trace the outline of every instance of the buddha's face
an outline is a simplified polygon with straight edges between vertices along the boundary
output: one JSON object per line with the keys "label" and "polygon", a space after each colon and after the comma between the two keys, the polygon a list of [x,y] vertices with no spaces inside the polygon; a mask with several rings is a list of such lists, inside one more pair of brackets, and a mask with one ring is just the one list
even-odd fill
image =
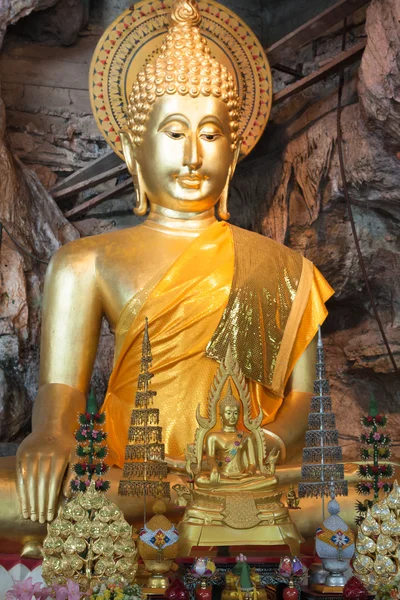
{"label": "buddha's face", "polygon": [[226,104],[221,100],[212,96],[195,98],[175,94],[171,96],[165,95],[157,100],[151,110],[142,141],[134,150],[135,158],[140,168],[146,194],[151,204],[185,213],[200,213],[212,208],[218,201],[223,190],[236,165],[236,153],[231,148],[231,132],[229,122],[229,114]]}
{"label": "buddha's face", "polygon": [[240,411],[237,406],[226,406],[221,414],[222,423],[224,427],[233,427],[237,425],[239,418]]}

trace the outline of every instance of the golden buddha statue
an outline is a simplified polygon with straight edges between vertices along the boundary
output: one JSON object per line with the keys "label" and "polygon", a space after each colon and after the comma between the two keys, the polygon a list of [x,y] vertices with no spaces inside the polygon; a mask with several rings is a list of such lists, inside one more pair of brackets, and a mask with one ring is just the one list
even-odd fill
{"label": "golden buddha statue", "polygon": [[[201,18],[195,0],[175,0],[171,24],[159,53],[151,57],[136,77],[129,99],[127,125],[120,134],[125,160],[135,183],[138,202],[134,212],[148,217],[140,226],[73,241],[60,249],[53,258],[47,272],[44,290],[39,391],[33,407],[32,432],[19,446],[16,461],[4,459],[0,464],[0,535],[10,552],[20,548],[22,542],[41,538],[46,531],[42,524],[55,518],[63,481],[75,446],[74,433],[77,413],[84,408],[104,316],[115,334],[115,360],[104,404],[110,452],[112,495],[132,523],[141,513],[140,502],[115,497],[121,473],[136,382],[139,375],[144,316],[148,317],[152,340],[154,373],[161,402],[160,424],[163,428],[171,482],[180,485],[179,470],[185,467],[184,450],[195,434],[195,407],[206,408],[208,390],[229,346],[249,385],[251,410],[256,415],[261,407],[261,426],[266,428],[266,450],[279,449],[282,472],[280,479],[285,485],[299,478],[300,470],[293,465],[300,461],[315,370],[315,333],[327,314],[324,304],[333,291],[309,260],[266,237],[228,224],[227,192],[240,154],[240,102],[231,73],[213,58],[199,27]],[[246,483],[256,482],[250,438],[246,438]],[[305,526],[313,533],[312,510]],[[223,453],[222,433],[218,443],[218,455]],[[224,481],[227,470],[219,476]]]}
{"label": "golden buddha statue", "polygon": [[260,469],[266,471],[260,466],[256,443],[252,434],[244,430],[238,430],[237,426],[241,412],[241,402],[233,396],[232,388],[229,381],[228,392],[219,405],[220,416],[222,423],[222,431],[211,432],[207,437],[206,446],[206,456],[210,470],[209,474],[198,474],[195,479],[196,486],[200,489],[245,491],[262,490],[272,488],[276,485],[277,479],[274,475],[276,461],[280,452],[272,449],[268,458],[270,464],[269,477],[261,474]]}
{"label": "golden buddha statue", "polygon": [[[187,556],[193,546],[288,545],[294,555],[298,554],[302,538],[289,516],[288,508],[281,502],[282,491],[277,490],[278,479],[275,473],[275,464],[280,452],[274,447],[266,457],[265,437],[267,432],[261,428],[263,415],[261,407],[256,415],[252,416],[250,392],[243,375],[228,346],[227,353],[216,374],[209,393],[207,415],[201,416],[200,404],[197,409],[196,418],[198,425],[195,435],[195,443],[188,448],[186,468],[190,478],[185,500],[187,505],[184,516],[178,527],[180,538],[180,552]],[[222,431],[216,431],[217,407],[223,424]],[[236,387],[239,399],[232,393],[231,380]],[[229,390],[221,399],[226,384]],[[184,490],[180,489],[179,494],[182,499]],[[242,426],[238,428],[239,419]]]}

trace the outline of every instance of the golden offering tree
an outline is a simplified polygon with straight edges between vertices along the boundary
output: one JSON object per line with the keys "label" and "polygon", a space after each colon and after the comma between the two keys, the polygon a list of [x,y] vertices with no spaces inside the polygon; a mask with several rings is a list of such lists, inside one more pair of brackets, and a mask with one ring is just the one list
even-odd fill
{"label": "golden offering tree", "polygon": [[376,592],[380,585],[390,582],[399,573],[400,561],[399,545],[400,539],[400,489],[396,480],[390,493],[367,510],[367,515],[358,527],[355,557],[353,565],[354,570],[371,592]]}
{"label": "golden offering tree", "polygon": [[110,484],[101,477],[108,470],[103,460],[107,454],[106,435],[102,428],[105,418],[104,413],[99,415],[92,394],[88,403],[87,412],[80,414],[78,418],[79,427],[75,433],[78,461],[74,466],[75,477],[71,482],[71,489],[76,495],[62,507],[54,521],[48,525],[48,533],[43,545],[43,577],[47,584],[64,584],[69,579],[75,580],[83,591],[112,577],[119,578],[122,582],[133,583],[137,569],[137,551],[132,536],[132,528],[125,520],[122,511],[106,497],[106,493]]}

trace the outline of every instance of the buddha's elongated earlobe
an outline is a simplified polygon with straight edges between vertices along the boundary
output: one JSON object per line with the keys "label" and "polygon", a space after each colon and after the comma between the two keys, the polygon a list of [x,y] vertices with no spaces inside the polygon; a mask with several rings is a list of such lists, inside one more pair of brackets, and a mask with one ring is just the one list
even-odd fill
{"label": "buddha's elongated earlobe", "polygon": [[230,179],[230,175],[228,175],[224,188],[221,194],[219,199],[218,210],[218,214],[221,219],[226,221],[230,219],[230,214],[228,211],[228,196]]}
{"label": "buddha's elongated earlobe", "polygon": [[120,136],[125,160],[128,170],[132,177],[135,189],[136,197],[136,205],[133,210],[134,214],[137,216],[142,216],[146,215],[148,208],[148,201],[145,192],[145,188],[139,165],[136,159],[137,148],[133,140],[133,136],[130,130],[120,131]]}
{"label": "buddha's elongated earlobe", "polygon": [[230,213],[228,211],[228,201],[229,185],[234,173],[238,160],[240,154],[241,142],[241,138],[239,138],[236,144],[234,152],[234,157],[230,168],[228,174],[226,182],[222,192],[219,199],[218,212],[219,217],[223,220],[227,221],[230,217]]}
{"label": "buddha's elongated earlobe", "polygon": [[148,200],[145,191],[145,187],[140,168],[136,162],[136,176],[133,176],[134,185],[136,194],[136,205],[133,210],[134,214],[137,216],[143,216],[147,214],[148,208]]}

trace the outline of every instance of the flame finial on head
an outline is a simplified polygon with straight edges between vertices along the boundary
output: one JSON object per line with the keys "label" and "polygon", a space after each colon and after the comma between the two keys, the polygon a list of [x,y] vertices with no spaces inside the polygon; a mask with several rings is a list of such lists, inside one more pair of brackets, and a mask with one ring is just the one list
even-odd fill
{"label": "flame finial on head", "polygon": [[196,0],[175,0],[172,10],[171,18],[174,23],[178,25],[183,25],[187,24],[196,27],[198,27],[201,21],[201,17]]}

